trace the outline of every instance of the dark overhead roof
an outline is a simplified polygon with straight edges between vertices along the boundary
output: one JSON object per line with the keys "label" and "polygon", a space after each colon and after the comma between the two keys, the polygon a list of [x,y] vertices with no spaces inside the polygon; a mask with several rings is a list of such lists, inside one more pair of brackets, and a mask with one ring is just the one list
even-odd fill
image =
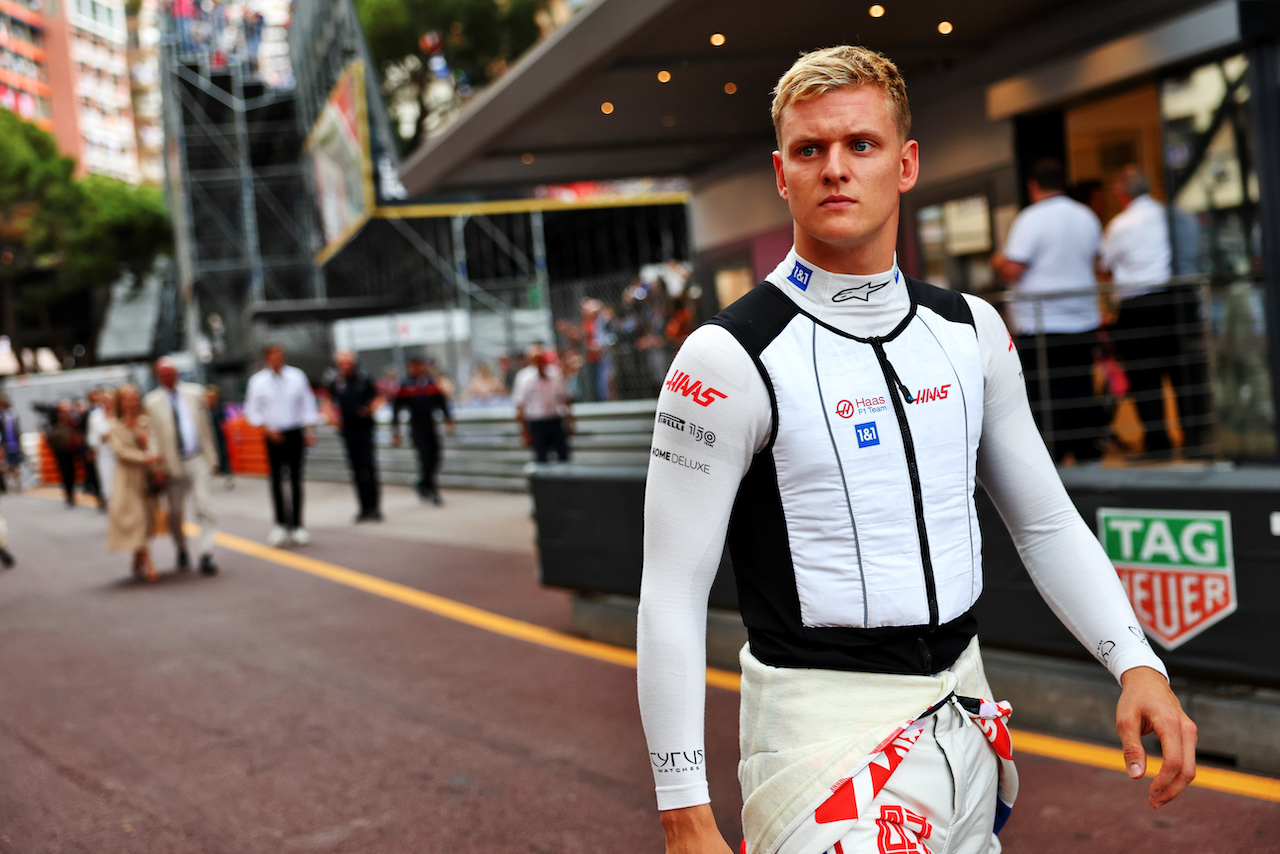
{"label": "dark overhead roof", "polygon": [[[645,176],[703,175],[751,150],[771,150],[770,89],[801,51],[839,43],[860,43],[884,52],[899,64],[916,107],[958,85],[981,85],[1049,58],[1200,4],[1195,0],[880,0],[887,14],[877,19],[867,14],[873,0],[598,0],[523,58],[510,73],[479,95],[449,128],[406,159],[401,175],[412,195],[479,192],[539,184]],[[942,36],[936,26],[945,19],[953,24],[953,33]],[[724,46],[711,45],[712,33],[725,34]],[[658,82],[660,70],[670,71],[670,83]],[[611,115],[600,111],[605,100],[615,105]],[[725,83],[736,84],[736,94],[725,94]]]}

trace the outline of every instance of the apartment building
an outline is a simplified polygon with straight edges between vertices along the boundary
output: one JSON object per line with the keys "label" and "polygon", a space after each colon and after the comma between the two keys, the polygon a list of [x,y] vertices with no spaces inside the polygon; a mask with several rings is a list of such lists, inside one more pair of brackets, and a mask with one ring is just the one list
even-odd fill
{"label": "apartment building", "polygon": [[79,173],[95,173],[138,184],[141,178],[135,133],[127,51],[128,35],[124,3],[119,0],[44,0],[45,45],[52,104],[53,132],[62,151],[77,160]]}
{"label": "apartment building", "polygon": [[41,0],[0,0],[0,107],[5,108],[49,131],[53,130],[51,99],[52,90],[46,69],[45,26]]}

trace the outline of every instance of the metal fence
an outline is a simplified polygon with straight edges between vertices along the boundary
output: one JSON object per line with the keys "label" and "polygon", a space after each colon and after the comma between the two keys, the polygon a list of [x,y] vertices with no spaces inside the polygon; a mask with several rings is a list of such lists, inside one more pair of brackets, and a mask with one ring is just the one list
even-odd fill
{"label": "metal fence", "polygon": [[[1010,291],[993,298],[1015,334],[1033,411],[1052,456],[1059,462],[1086,462],[1107,459],[1159,462],[1181,460],[1275,456],[1276,442],[1261,283],[1249,280],[1214,282],[1202,277],[1184,277],[1145,288],[1130,286],[1105,294],[1094,288],[1029,295]],[[1054,332],[1056,318],[1084,317],[1093,306],[1101,306],[1104,322],[1100,328],[1069,332]]]}

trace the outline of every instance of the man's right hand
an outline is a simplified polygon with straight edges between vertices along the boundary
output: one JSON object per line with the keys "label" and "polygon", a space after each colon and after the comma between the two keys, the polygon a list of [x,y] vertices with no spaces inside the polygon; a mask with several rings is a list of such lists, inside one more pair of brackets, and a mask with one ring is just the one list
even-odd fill
{"label": "man's right hand", "polygon": [[281,433],[279,431],[269,430],[265,430],[265,436],[268,441],[274,444],[280,444],[283,438]]}
{"label": "man's right hand", "polygon": [[664,827],[666,843],[666,854],[733,854],[732,850],[725,841],[716,824],[714,815],[709,804],[702,804],[697,806],[681,809],[662,811],[660,815]]}

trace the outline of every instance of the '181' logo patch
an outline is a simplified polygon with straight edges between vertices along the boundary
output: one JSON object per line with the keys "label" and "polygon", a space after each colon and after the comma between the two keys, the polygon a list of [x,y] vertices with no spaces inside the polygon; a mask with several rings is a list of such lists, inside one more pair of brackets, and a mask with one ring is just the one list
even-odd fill
{"label": "'181' logo patch", "polygon": [[803,291],[807,290],[810,283],[813,271],[797,261],[788,279]]}
{"label": "'181' logo patch", "polygon": [[855,425],[855,430],[859,449],[879,445],[880,441],[878,434],[877,424],[873,421]]}

